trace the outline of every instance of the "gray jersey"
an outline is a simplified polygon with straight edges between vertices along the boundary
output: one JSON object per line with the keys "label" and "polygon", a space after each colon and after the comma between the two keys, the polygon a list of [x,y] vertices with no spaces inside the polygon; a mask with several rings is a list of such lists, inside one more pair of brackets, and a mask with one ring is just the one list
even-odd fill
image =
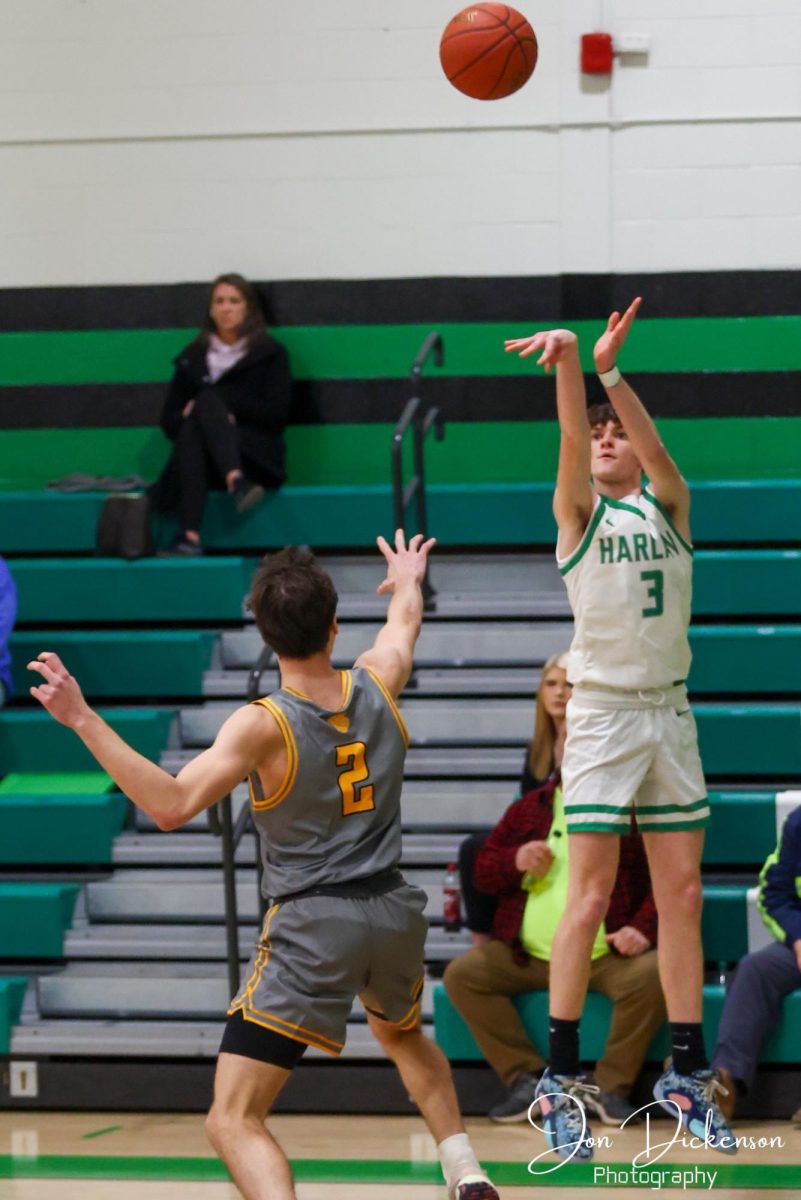
{"label": "gray jersey", "polygon": [[325,709],[293,689],[282,688],[269,697],[255,701],[273,714],[281,731],[287,751],[287,771],[277,791],[265,798],[257,774],[250,777],[251,801],[262,850],[265,895],[271,897],[287,895],[317,886],[344,883],[396,867],[401,853],[400,799],[408,734],[396,703],[379,677],[365,667],[341,672],[343,692],[340,709]]}

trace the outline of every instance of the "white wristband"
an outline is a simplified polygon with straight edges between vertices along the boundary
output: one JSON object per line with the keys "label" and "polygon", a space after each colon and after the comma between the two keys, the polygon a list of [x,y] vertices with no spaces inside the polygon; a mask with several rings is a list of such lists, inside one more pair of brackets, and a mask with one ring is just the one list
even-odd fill
{"label": "white wristband", "polygon": [[609,371],[603,372],[598,372],[598,377],[600,381],[605,388],[612,388],[618,385],[622,379],[622,375],[616,364]]}

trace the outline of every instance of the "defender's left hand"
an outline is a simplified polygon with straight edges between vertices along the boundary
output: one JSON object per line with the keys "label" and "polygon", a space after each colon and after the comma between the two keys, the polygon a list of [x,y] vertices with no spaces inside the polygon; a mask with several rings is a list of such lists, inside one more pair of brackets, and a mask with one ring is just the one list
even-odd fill
{"label": "defender's left hand", "polygon": [[642,303],[642,297],[637,297],[623,315],[616,311],[611,314],[606,329],[596,343],[594,349],[594,359],[596,370],[600,372],[607,372],[615,365],[617,356],[625,341],[632,324]]}
{"label": "defender's left hand", "polygon": [[428,554],[437,541],[433,537],[424,542],[422,534],[417,534],[412,537],[407,548],[403,529],[397,529],[395,537],[394,551],[382,536],[377,537],[377,544],[387,563],[387,575],[377,589],[377,594],[382,595],[393,591],[399,583],[410,581],[417,584],[421,583],[425,575]]}
{"label": "defender's left hand", "polygon": [[26,665],[28,669],[41,675],[44,682],[30,688],[30,693],[58,722],[73,729],[91,710],[85,700],[78,683],[54,652],[43,652]]}

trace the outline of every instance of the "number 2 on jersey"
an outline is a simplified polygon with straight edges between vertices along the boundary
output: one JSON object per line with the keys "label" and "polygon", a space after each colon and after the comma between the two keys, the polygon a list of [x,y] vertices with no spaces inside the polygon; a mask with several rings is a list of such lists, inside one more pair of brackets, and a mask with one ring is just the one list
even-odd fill
{"label": "number 2 on jersey", "polygon": [[640,577],[642,581],[652,584],[647,590],[647,595],[653,602],[652,606],[642,609],[642,617],[654,617],[662,615],[664,611],[664,576],[662,570],[642,571]]}
{"label": "number 2 on jersey", "polygon": [[347,767],[339,774],[338,783],[342,798],[342,807],[343,817],[375,809],[373,785],[362,786],[370,774],[365,758],[365,745],[362,741],[336,746],[336,763],[338,768]]}

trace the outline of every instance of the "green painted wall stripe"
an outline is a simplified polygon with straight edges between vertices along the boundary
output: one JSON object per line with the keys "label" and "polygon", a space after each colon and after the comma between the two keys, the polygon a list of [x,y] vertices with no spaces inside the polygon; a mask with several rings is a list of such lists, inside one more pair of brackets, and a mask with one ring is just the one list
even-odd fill
{"label": "green painted wall stripe", "polygon": [[[158,383],[170,378],[171,361],[196,331],[177,329],[5,333],[0,336],[0,386],[19,386],[104,383]],[[638,322],[626,348],[622,364],[629,372],[784,371],[801,369],[801,316],[644,319]],[[421,342],[432,325],[405,325],[276,327],[275,335],[288,349],[295,379],[405,378]],[[429,366],[430,372],[451,376],[489,376],[524,375],[536,369],[532,360],[503,352],[504,338],[524,336],[553,323],[533,322],[439,324],[445,345],[445,364],[440,370]],[[591,346],[604,327],[601,321],[576,321],[569,324],[580,336],[585,367],[592,370]]]}
{"label": "green painted wall stripe", "polygon": [[[20,1157],[0,1154],[0,1178],[89,1178],[180,1181],[224,1181],[230,1178],[226,1169],[216,1158],[159,1158],[143,1156],[116,1157],[91,1155]],[[373,1183],[419,1185],[443,1184],[439,1163],[396,1160],[346,1159],[293,1159],[291,1165],[298,1182]],[[674,1177],[683,1173],[716,1172],[715,1190],[725,1187],[741,1189],[801,1188],[801,1166],[763,1162],[751,1163],[731,1163],[711,1154],[702,1162],[659,1162],[641,1169],[654,1182],[658,1177],[663,1187],[682,1187],[682,1182]],[[483,1163],[497,1186],[582,1187],[604,1186],[604,1180],[595,1178],[596,1169],[600,1167],[621,1177],[631,1176],[631,1162],[567,1163],[548,1175],[535,1176],[528,1171],[526,1162],[488,1162]],[[540,1144],[536,1134],[532,1132],[531,1157],[539,1152]],[[617,1182],[613,1186],[644,1186],[641,1182]],[[552,1165],[549,1160],[539,1164],[542,1168]]]}
{"label": "green painted wall stripe", "polygon": [[[37,430],[6,430],[0,440],[0,491],[34,490],[69,472],[126,475],[136,471],[149,480],[156,478],[169,452],[169,443],[155,427]],[[801,417],[663,419],[658,422],[663,439],[689,480],[798,479],[801,474]],[[487,422],[448,425],[444,442],[429,441],[427,448],[427,477],[431,484],[554,482],[558,453],[558,428],[556,422]],[[294,486],[331,485],[388,485],[392,426],[381,424],[291,426],[287,433],[289,483]]]}

